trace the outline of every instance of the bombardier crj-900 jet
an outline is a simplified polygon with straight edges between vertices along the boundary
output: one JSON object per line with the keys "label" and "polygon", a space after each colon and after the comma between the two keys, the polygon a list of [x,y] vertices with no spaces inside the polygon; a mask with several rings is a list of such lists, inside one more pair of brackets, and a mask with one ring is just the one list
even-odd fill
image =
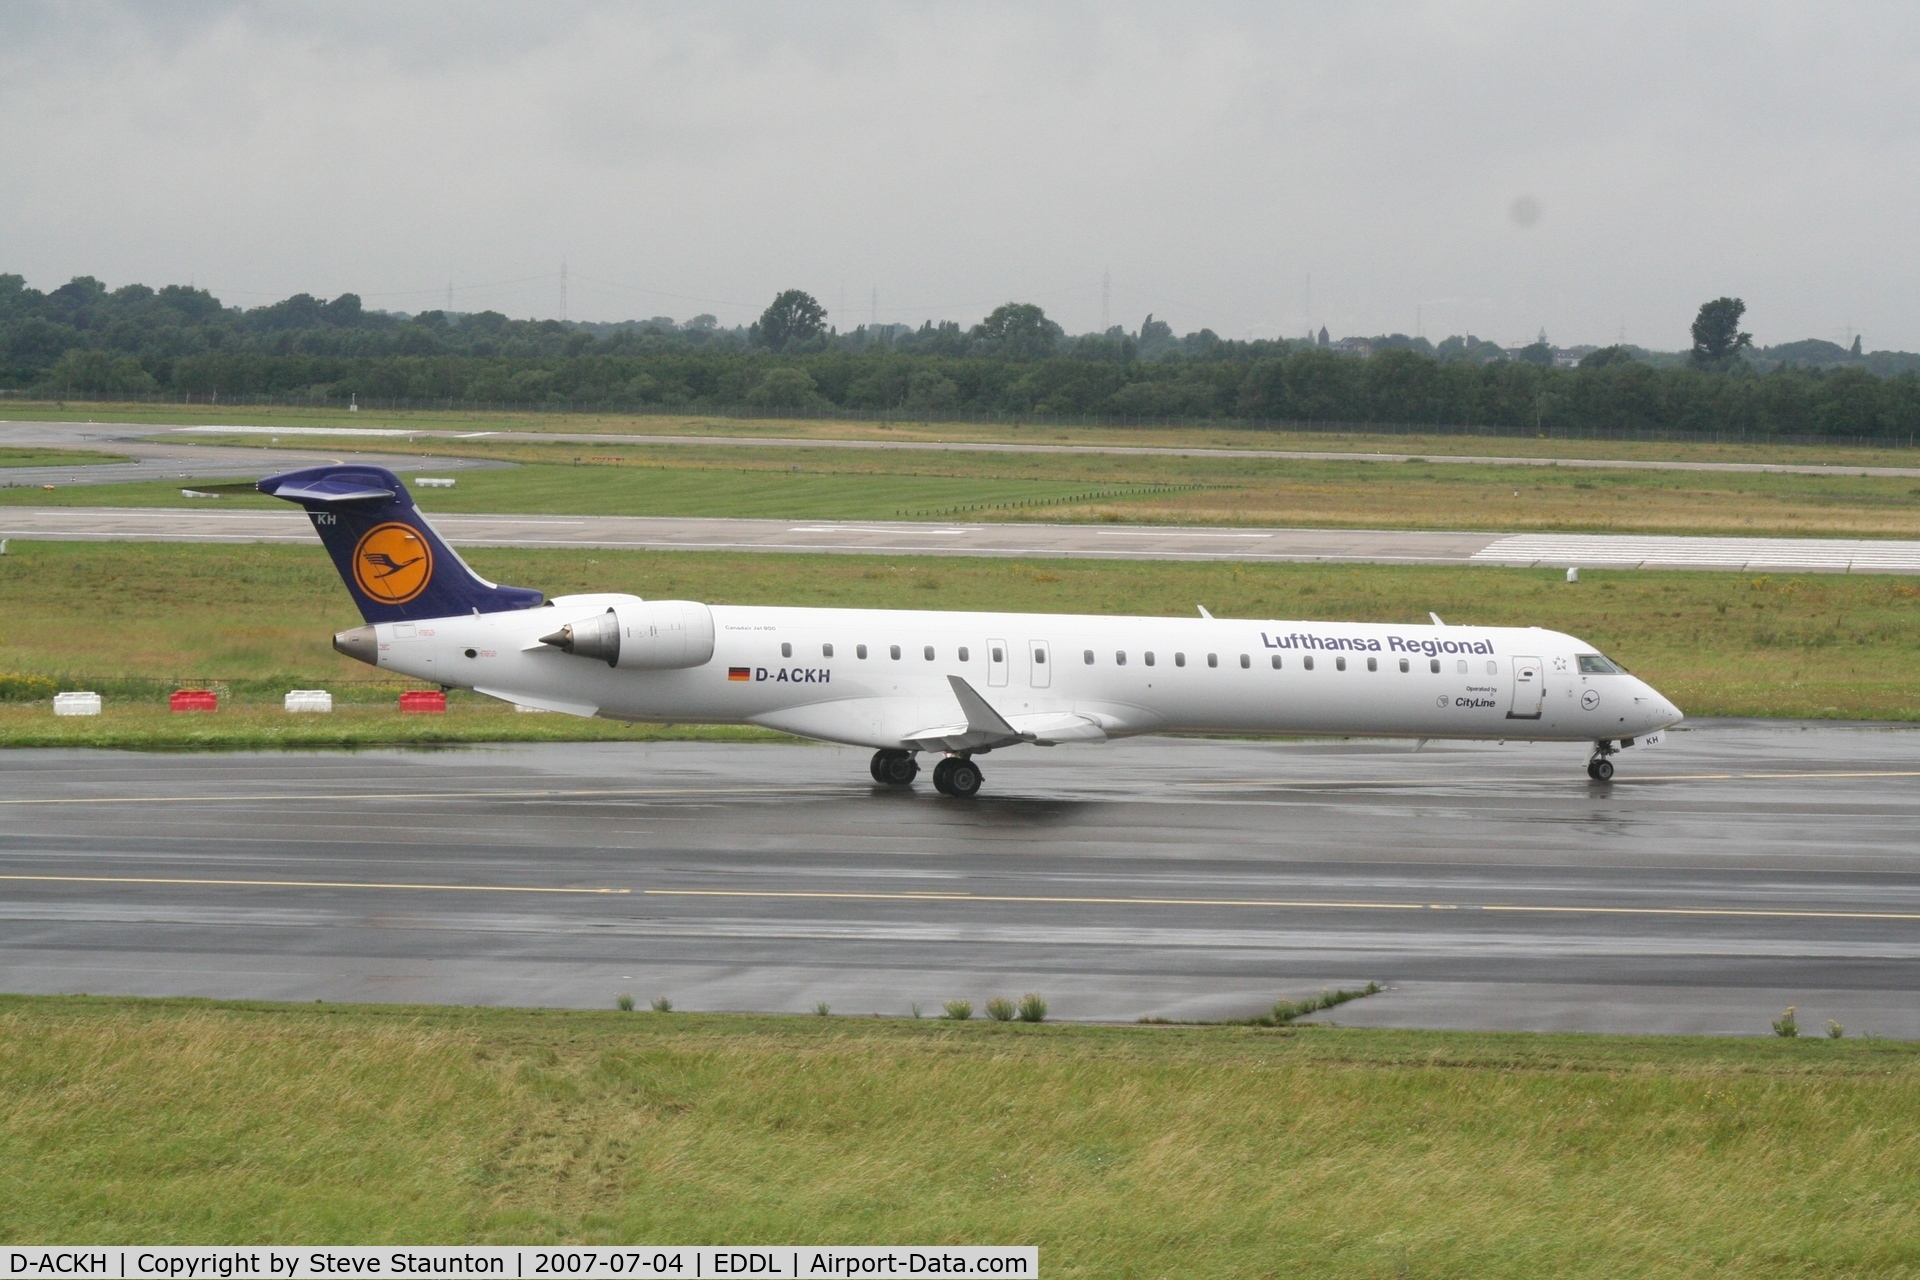
{"label": "bombardier crj-900 jet", "polygon": [[388,671],[544,710],[633,721],[755,724],[813,739],[874,748],[870,771],[878,784],[906,787],[918,775],[920,753],[934,754],[933,783],[945,795],[970,798],[982,785],[978,756],[1015,745],[1085,743],[1152,732],[1591,742],[1590,777],[1607,781],[1616,749],[1657,740],[1682,714],[1670,701],[1578,638],[1541,629],[1285,621],[1185,618],[731,606],[596,593],[545,599],[539,591],[490,583],[471,570],[436,534],[396,475],[379,468],[336,464],[262,479],[259,490],[304,506],[367,623],[333,637],[339,652]]}

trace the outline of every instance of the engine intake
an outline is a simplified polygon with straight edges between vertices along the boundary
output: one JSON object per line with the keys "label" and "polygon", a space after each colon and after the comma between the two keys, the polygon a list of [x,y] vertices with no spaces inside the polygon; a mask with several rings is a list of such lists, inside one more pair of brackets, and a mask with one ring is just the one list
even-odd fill
{"label": "engine intake", "polygon": [[706,605],[688,601],[649,601],[617,610],[611,607],[597,617],[565,625],[552,634],[541,637],[541,642],[573,656],[602,660],[611,668],[646,670],[664,670],[697,667],[711,660],[715,645],[715,631],[711,613]]}

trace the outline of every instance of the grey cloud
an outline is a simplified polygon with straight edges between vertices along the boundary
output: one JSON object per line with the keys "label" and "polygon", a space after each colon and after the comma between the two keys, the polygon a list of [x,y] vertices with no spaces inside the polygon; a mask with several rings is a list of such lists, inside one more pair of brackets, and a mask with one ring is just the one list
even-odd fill
{"label": "grey cloud", "polygon": [[[601,319],[698,308],[743,321],[781,286],[811,288],[845,324],[866,319],[875,286],[882,320],[973,319],[999,300],[1034,299],[1076,331],[1099,323],[1101,271],[1111,268],[1114,322],[1156,315],[1233,334],[1411,330],[1419,310],[1429,335],[1470,328],[1486,337],[1608,341],[1623,322],[1634,341],[1677,347],[1700,299],[1737,292],[1763,342],[1865,329],[1870,346],[1920,347],[1909,225],[1920,179],[1920,102],[1908,91],[1920,17],[1907,9],[1689,6],[784,6],[189,4],[0,6],[0,265],[45,287],[78,273],[155,283],[189,277],[248,305],[296,291],[361,291],[372,305],[436,306],[450,277],[460,306],[552,315],[566,258],[573,316]],[[1523,230],[1518,200],[1542,212]]]}

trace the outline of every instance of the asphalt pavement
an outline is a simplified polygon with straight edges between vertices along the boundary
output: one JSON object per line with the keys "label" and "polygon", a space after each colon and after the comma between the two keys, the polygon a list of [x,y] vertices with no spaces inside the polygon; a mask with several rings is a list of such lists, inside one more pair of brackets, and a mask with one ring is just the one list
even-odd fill
{"label": "asphalt pavement", "polygon": [[934,1014],[944,1000],[1042,992],[1060,1019],[1221,1018],[1255,1014],[1275,1000],[1378,980],[1387,990],[1324,1015],[1344,1024],[1758,1034],[1790,1003],[1808,1030],[1920,1038],[1920,729],[1858,725],[1710,721],[1621,756],[1615,783],[1589,783],[1578,747],[1138,740],[1094,748],[1021,749],[985,758],[986,790],[972,802],[874,788],[862,752],[826,747],[656,743],[505,746],[450,751],[167,755],[17,750],[0,755],[0,990],[609,1007],[622,992],[684,1008]]}
{"label": "asphalt pavement", "polygon": [[[828,521],[621,516],[503,515],[432,513],[434,526],[455,546],[567,547],[612,549],[1230,562],[1324,562],[1728,570],[1769,572],[1920,573],[1920,542],[1885,540],[1722,538],[1344,529]],[[303,512],[222,509],[209,500],[199,508],[0,507],[0,538],[61,541],[318,542]]]}

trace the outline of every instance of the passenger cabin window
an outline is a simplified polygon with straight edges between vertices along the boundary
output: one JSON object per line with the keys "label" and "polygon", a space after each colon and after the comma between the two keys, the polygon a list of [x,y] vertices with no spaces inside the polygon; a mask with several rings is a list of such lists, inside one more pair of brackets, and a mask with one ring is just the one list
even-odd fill
{"label": "passenger cabin window", "polygon": [[781,656],[784,658],[792,658],[792,646],[790,642],[783,642],[781,645]]}
{"label": "passenger cabin window", "polygon": [[1398,663],[1399,671],[1405,673],[1410,672],[1410,661],[1406,658],[1401,658]]}
{"label": "passenger cabin window", "polygon": [[933,661],[935,657],[935,651],[934,646],[924,646],[923,653],[925,660],[929,661]]}
{"label": "passenger cabin window", "polygon": [[969,649],[965,646],[960,646],[957,652],[958,660],[962,663],[969,661]]}
{"label": "passenger cabin window", "polygon": [[1310,671],[1314,670],[1315,663],[1313,655],[1309,654],[1303,656],[1303,669]]}
{"label": "passenger cabin window", "polygon": [[1153,651],[1146,651],[1143,656],[1144,664],[1150,667],[1155,665],[1155,655]]}
{"label": "passenger cabin window", "polygon": [[899,660],[901,657],[901,648],[897,644],[890,647],[890,655],[893,660]]}
{"label": "passenger cabin window", "polygon": [[1431,673],[1436,674],[1440,673],[1441,669],[1441,662],[1437,657],[1430,660],[1430,669]]}
{"label": "passenger cabin window", "polygon": [[1184,668],[1186,664],[1185,656],[1183,652],[1176,652],[1175,657],[1175,663],[1176,667]]}
{"label": "passenger cabin window", "polygon": [[1242,669],[1249,669],[1251,665],[1250,655],[1242,654],[1240,657],[1240,665]]}
{"label": "passenger cabin window", "polygon": [[1489,676],[1498,675],[1498,662],[1490,659],[1486,664],[1486,671]]}
{"label": "passenger cabin window", "polygon": [[1115,657],[1116,666],[1125,666],[1127,659],[1125,651],[1117,651]]}
{"label": "passenger cabin window", "polygon": [[858,644],[856,647],[856,657],[863,660],[868,657],[868,647],[864,644]]}
{"label": "passenger cabin window", "polygon": [[1095,661],[1094,651],[1089,649],[1084,651],[1084,661],[1086,665],[1093,665]]}
{"label": "passenger cabin window", "polygon": [[1378,668],[1378,659],[1370,656],[1367,660],[1367,668],[1369,672],[1377,672]]}
{"label": "passenger cabin window", "polygon": [[1271,657],[1271,665],[1274,670],[1278,670],[1282,669],[1282,657],[1276,654]]}
{"label": "passenger cabin window", "polygon": [[1460,674],[1467,674],[1469,670],[1469,665],[1466,660],[1462,659],[1457,661],[1457,672]]}
{"label": "passenger cabin window", "polygon": [[1597,654],[1582,654],[1577,656],[1578,669],[1581,674],[1596,674],[1619,673],[1622,669],[1604,656]]}
{"label": "passenger cabin window", "polygon": [[1032,659],[1035,664],[1045,664],[1047,660],[1047,651],[1043,648],[1035,647],[1032,653]]}
{"label": "passenger cabin window", "polygon": [[1210,668],[1217,668],[1218,664],[1218,658],[1217,654],[1209,653],[1207,657],[1207,663]]}
{"label": "passenger cabin window", "polygon": [[823,643],[822,648],[822,655],[825,659],[834,657],[834,646],[830,643]]}
{"label": "passenger cabin window", "polygon": [[1345,671],[1347,666],[1346,658],[1343,654],[1336,657],[1336,670],[1341,671]]}
{"label": "passenger cabin window", "polygon": [[1004,661],[1004,651],[998,646],[992,648],[991,653],[991,660],[996,663]]}

